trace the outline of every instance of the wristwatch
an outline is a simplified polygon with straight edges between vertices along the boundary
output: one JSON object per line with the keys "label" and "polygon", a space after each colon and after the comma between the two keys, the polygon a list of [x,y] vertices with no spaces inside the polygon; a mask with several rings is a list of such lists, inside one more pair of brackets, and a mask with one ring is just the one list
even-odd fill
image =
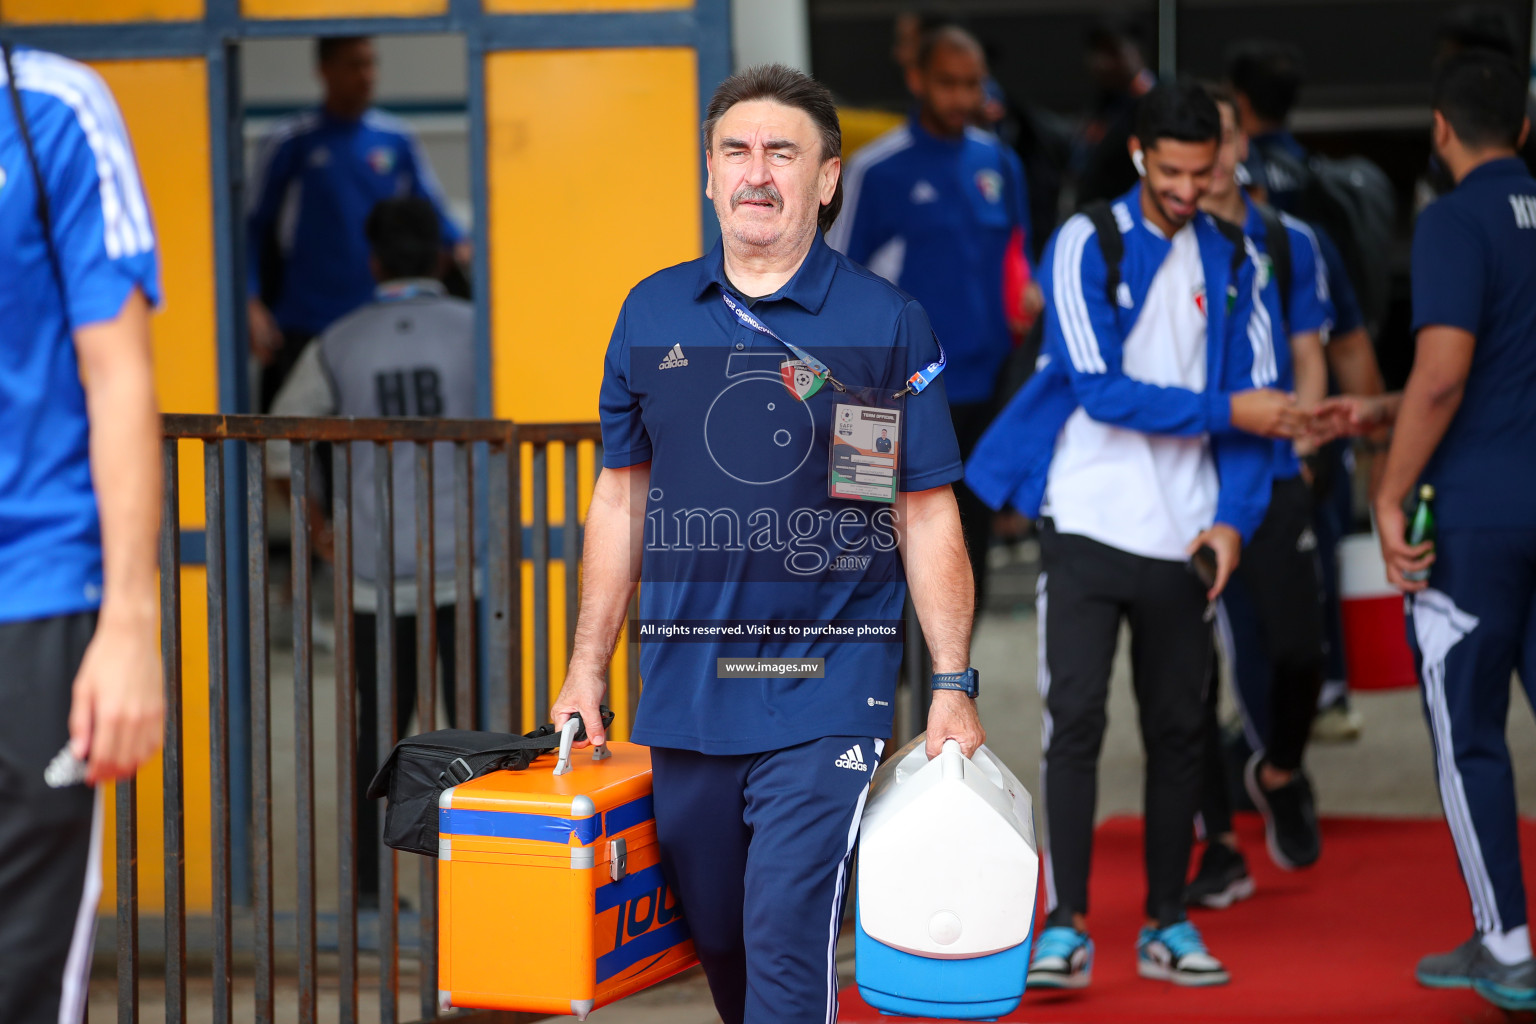
{"label": "wristwatch", "polygon": [[974,667],[970,667],[962,672],[950,673],[933,673],[931,686],[933,690],[953,690],[961,692],[974,700],[979,694],[979,673]]}

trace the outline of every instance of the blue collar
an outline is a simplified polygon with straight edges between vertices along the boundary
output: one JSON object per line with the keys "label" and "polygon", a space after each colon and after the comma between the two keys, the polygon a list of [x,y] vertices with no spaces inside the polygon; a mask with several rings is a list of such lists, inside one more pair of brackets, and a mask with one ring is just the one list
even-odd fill
{"label": "blue collar", "polygon": [[322,104],[317,108],[321,126],[337,129],[351,129],[360,126],[366,118],[367,113],[357,118],[345,118],[332,113]]}
{"label": "blue collar", "polygon": [[[819,313],[828,295],[837,266],[837,254],[826,244],[819,229],[813,237],[810,249],[800,267],[789,281],[776,292],[759,300],[768,302],[788,299],[814,315]],[[723,291],[731,287],[724,271],[723,258],[723,242],[719,241],[699,263],[699,276],[695,290],[695,298],[703,298],[712,286]]]}
{"label": "blue collar", "polygon": [[1476,180],[1529,176],[1529,171],[1523,160],[1516,155],[1489,161],[1478,166],[1468,173],[1458,184],[1458,188]]}
{"label": "blue collar", "polygon": [[963,132],[958,138],[948,138],[936,136],[922,125],[919,111],[915,106],[908,115],[908,127],[915,144],[953,152],[959,151],[967,140],[967,134]]}
{"label": "blue collar", "polygon": [[[1111,202],[1111,208],[1123,202],[1128,210],[1134,226],[1140,228],[1163,245],[1171,245],[1171,237],[1165,235],[1159,227],[1146,220],[1141,205],[1141,198],[1144,182],[1138,181],[1131,190]],[[1194,224],[1212,216],[1198,211],[1190,224]]]}
{"label": "blue collar", "polygon": [[1138,181],[1129,192],[1125,194],[1118,200],[1112,202],[1111,207],[1123,201],[1132,220],[1133,226],[1141,228],[1154,238],[1165,244],[1170,244],[1170,239],[1162,233],[1161,229],[1147,222],[1141,206],[1141,196],[1144,185],[1143,181]]}

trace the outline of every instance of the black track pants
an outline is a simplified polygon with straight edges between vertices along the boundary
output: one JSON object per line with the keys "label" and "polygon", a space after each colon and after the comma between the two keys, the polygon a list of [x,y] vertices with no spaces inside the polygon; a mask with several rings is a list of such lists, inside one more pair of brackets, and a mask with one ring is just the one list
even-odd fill
{"label": "black track pants", "polygon": [[1040,684],[1045,707],[1041,788],[1048,824],[1046,880],[1052,925],[1088,911],[1088,878],[1096,801],[1097,765],[1106,723],[1106,704],[1113,656],[1121,621],[1129,622],[1132,638],[1133,681],[1147,762],[1144,801],[1146,828],[1147,915],[1166,925],[1184,919],[1183,892],[1192,841],[1191,823],[1199,801],[1205,703],[1212,652],[1212,630],[1204,618],[1206,603],[1202,587],[1184,563],[1140,557],[1080,536],[1058,534],[1048,521],[1041,532],[1044,571],[1039,582]]}
{"label": "black track pants", "polygon": [[101,822],[94,790],[82,784],[54,790],[44,783],[44,769],[68,741],[67,725],[74,677],[95,628],[94,612],[0,625],[0,1020],[8,1024],[71,1024],[80,1020],[85,1006],[100,884]]}
{"label": "black track pants", "polygon": [[1234,668],[1235,689],[1251,748],[1265,752],[1266,761],[1285,771],[1299,769],[1310,732],[1325,668],[1324,622],[1317,538],[1312,525],[1312,493],[1299,476],[1274,482],[1268,514],[1243,552],[1241,563],[1222,601],[1221,621]]}

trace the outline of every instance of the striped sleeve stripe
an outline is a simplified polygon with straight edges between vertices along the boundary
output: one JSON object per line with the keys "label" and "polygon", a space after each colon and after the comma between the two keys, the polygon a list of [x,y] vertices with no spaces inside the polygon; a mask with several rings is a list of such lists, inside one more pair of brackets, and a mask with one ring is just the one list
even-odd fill
{"label": "striped sleeve stripe", "polygon": [[1252,310],[1246,332],[1253,351],[1253,366],[1251,378],[1255,387],[1264,387],[1278,381],[1278,371],[1273,342],[1273,324],[1267,307],[1263,301],[1261,283],[1262,275],[1256,271],[1261,262],[1259,253],[1252,240],[1244,237],[1244,246],[1256,269],[1252,286]]}
{"label": "striped sleeve stripe", "polygon": [[1053,266],[1053,294],[1057,315],[1073,366],[1079,373],[1105,373],[1107,369],[1094,334],[1082,287],[1081,267],[1085,246],[1094,233],[1091,221],[1079,214],[1070,219],[1062,229],[1056,243]]}
{"label": "striped sleeve stripe", "polygon": [[51,53],[30,50],[15,55],[17,85],[24,90],[52,96],[69,107],[86,138],[96,162],[106,253],[110,259],[128,258],[153,249],[155,241],[147,202],[125,127],[112,96],[101,78],[88,67]]}
{"label": "striped sleeve stripe", "polygon": [[1096,238],[1096,231],[1090,224],[1077,246],[1077,254],[1072,263],[1072,285],[1074,312],[1080,334],[1079,343],[1089,362],[1091,372],[1104,374],[1107,370],[1092,323],[1082,283],[1082,266],[1088,241]]}
{"label": "striped sleeve stripe", "polygon": [[1302,234],[1306,239],[1313,254],[1316,283],[1316,292],[1318,299],[1327,302],[1331,297],[1328,284],[1326,264],[1322,256],[1315,232],[1304,222],[1287,214],[1281,213],[1282,223]]}
{"label": "striped sleeve stripe", "polygon": [[256,159],[255,170],[248,193],[248,205],[253,209],[258,205],[266,186],[272,163],[282,145],[291,139],[313,130],[319,123],[319,116],[311,111],[292,116],[278,123],[262,141]]}
{"label": "striped sleeve stripe", "polygon": [[911,146],[912,142],[910,130],[904,125],[893,129],[860,150],[850,159],[844,182],[844,198],[840,214],[826,235],[828,245],[840,252],[846,253],[850,241],[864,177],[870,167]]}

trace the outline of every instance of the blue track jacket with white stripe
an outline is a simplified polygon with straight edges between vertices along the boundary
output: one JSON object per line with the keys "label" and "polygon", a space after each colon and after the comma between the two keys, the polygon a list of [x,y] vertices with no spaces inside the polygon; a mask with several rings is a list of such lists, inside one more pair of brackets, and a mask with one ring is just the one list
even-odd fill
{"label": "blue track jacket with white stripe", "polygon": [[465,238],[447,211],[447,201],[420,143],[402,121],[379,110],[370,110],[360,119],[339,118],[322,108],[290,118],[277,127],[262,146],[248,222],[248,295],[259,295],[261,262],[267,246],[275,241],[282,259],[280,291],[271,312],[282,329],[317,335],[345,315],[372,301],[377,283],[371,271],[365,224],[376,203],[393,198],[424,197],[438,210],[445,248]]}
{"label": "blue track jacket with white stripe", "polygon": [[1235,282],[1230,281],[1233,245],[1206,213],[1199,214],[1193,223],[1201,255],[1207,296],[1207,389],[1203,392],[1149,384],[1124,375],[1121,368],[1122,347],[1141,311],[1155,276],[1172,244],[1142,220],[1139,185],[1111,205],[1125,243],[1117,302],[1106,297],[1106,265],[1092,225],[1084,214],[1073,216],[1055,232],[1041,261],[1040,280],[1046,300],[1045,338],[1036,372],[993,422],[966,463],[965,482],[994,510],[1009,503],[1030,518],[1039,515],[1057,439],[1067,420],[1079,406],[1099,422],[1145,433],[1184,436],[1209,435],[1220,484],[1215,521],[1236,528],[1246,542],[1263,519],[1269,501],[1274,450],[1272,441],[1232,429],[1229,393],[1276,383],[1272,314],[1261,298],[1251,242]]}

